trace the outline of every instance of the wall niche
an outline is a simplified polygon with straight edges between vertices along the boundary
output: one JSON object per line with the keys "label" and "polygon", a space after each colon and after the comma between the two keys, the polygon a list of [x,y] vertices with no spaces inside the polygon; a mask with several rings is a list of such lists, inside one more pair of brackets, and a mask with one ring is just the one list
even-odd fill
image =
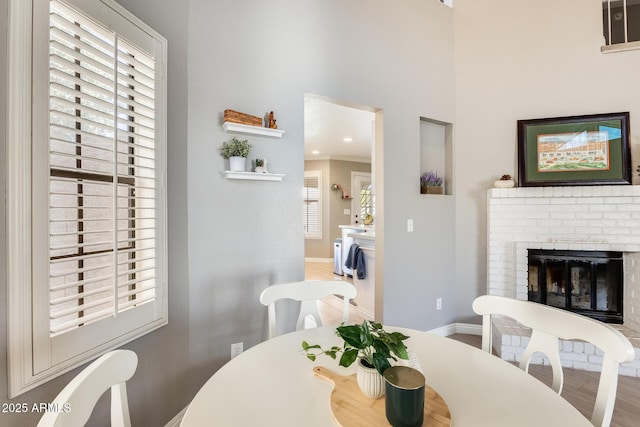
{"label": "wall niche", "polygon": [[[442,189],[440,194],[447,195],[453,195],[453,159],[452,124],[432,119],[420,117],[420,177],[430,172],[442,179]],[[422,190],[422,194],[438,194],[439,189],[427,191]]]}

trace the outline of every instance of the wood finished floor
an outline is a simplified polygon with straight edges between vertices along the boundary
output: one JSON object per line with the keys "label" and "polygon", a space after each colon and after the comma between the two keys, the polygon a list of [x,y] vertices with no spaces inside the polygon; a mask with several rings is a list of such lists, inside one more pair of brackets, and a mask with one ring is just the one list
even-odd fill
{"label": "wood finished floor", "polygon": [[[564,369],[565,379],[562,396],[588,418],[590,419],[594,404],[599,380],[599,373],[570,369]],[[615,407],[611,427],[640,427],[640,379],[620,375],[619,380]],[[305,263],[305,279],[310,280],[349,280],[333,274],[331,263]],[[324,324],[339,324],[342,317],[340,303],[335,297],[324,299],[320,309]],[[547,366],[531,365],[530,370],[531,374],[549,386],[551,383],[551,369]],[[455,334],[448,337],[481,348],[481,337],[476,335],[460,334]],[[354,308],[350,315],[350,321],[360,323],[362,319]]]}
{"label": "wood finished floor", "polygon": [[[319,308],[322,321],[324,325],[339,325],[343,321],[342,310],[342,300],[334,296],[330,296],[320,301]],[[337,275],[333,273],[333,265],[329,263],[306,262],[305,265],[305,280],[343,280],[352,283],[352,279]],[[351,307],[349,318],[349,323],[357,324],[362,323],[363,319],[355,307]]]}

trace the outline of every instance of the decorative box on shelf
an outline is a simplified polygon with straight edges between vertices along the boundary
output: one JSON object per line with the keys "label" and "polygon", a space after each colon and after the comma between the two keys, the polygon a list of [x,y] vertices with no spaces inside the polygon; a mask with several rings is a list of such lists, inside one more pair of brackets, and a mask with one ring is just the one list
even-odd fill
{"label": "decorative box on shelf", "polygon": [[247,114],[228,109],[224,110],[224,122],[230,122],[260,127],[263,125],[263,119],[260,117]]}
{"label": "decorative box on shelf", "polygon": [[282,181],[285,175],[283,174],[264,173],[248,172],[224,171],[223,174],[226,179],[245,180],[270,181]]}
{"label": "decorative box on shelf", "polygon": [[243,113],[228,109],[224,110],[223,129],[226,132],[232,132],[257,135],[280,138],[286,132],[278,129],[273,118],[273,112],[270,113],[269,118],[269,127],[265,124],[263,127],[263,118]]}

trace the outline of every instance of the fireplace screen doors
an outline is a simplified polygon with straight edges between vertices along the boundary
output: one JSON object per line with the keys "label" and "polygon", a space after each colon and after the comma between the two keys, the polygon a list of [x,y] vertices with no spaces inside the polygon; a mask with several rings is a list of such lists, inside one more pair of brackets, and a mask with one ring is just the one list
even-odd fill
{"label": "fireplace screen doors", "polygon": [[536,250],[530,249],[528,259],[528,300],[537,302],[551,306],[580,313],[599,320],[611,323],[622,323],[622,303],[623,265],[621,252],[586,251]]}

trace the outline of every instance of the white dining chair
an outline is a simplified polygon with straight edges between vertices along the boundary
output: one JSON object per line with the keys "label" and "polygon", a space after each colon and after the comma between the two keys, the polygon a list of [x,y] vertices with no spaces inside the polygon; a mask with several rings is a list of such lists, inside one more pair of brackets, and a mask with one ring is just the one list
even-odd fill
{"label": "white dining chair", "polygon": [[59,393],[52,403],[52,407],[57,407],[57,411],[46,412],[40,420],[37,427],[78,427],[85,426],[92,413],[96,403],[106,390],[111,389],[111,427],[131,427],[126,388],[126,383],[135,373],[138,362],[138,358],[135,352],[128,350],[115,350],[101,356],[82,371]]}
{"label": "white dining chair", "polygon": [[268,307],[268,316],[269,338],[276,337],[276,315],[275,302],[282,299],[290,299],[301,302],[300,310],[296,324],[296,330],[305,329],[305,321],[310,315],[313,319],[318,327],[322,325],[317,301],[331,295],[337,295],[343,297],[343,322],[348,322],[349,316],[350,300],[356,297],[356,288],[350,283],[343,281],[335,281],[309,280],[303,281],[272,285],[263,290],[260,296],[260,302],[264,305]]}
{"label": "white dining chair", "polygon": [[527,372],[533,353],[540,352],[547,356],[551,364],[553,376],[551,388],[560,394],[563,386],[563,373],[560,359],[559,338],[567,340],[575,339],[585,341],[595,345],[603,352],[602,368],[591,423],[597,427],[609,427],[612,418],[617,388],[619,363],[634,360],[634,349],[631,343],[621,332],[602,322],[568,311],[532,302],[497,296],[484,295],[477,298],[473,303],[473,308],[476,313],[483,316],[482,339],[483,351],[492,352],[492,315],[501,315],[509,317],[525,326],[532,329],[532,334],[519,363],[520,368]]}

